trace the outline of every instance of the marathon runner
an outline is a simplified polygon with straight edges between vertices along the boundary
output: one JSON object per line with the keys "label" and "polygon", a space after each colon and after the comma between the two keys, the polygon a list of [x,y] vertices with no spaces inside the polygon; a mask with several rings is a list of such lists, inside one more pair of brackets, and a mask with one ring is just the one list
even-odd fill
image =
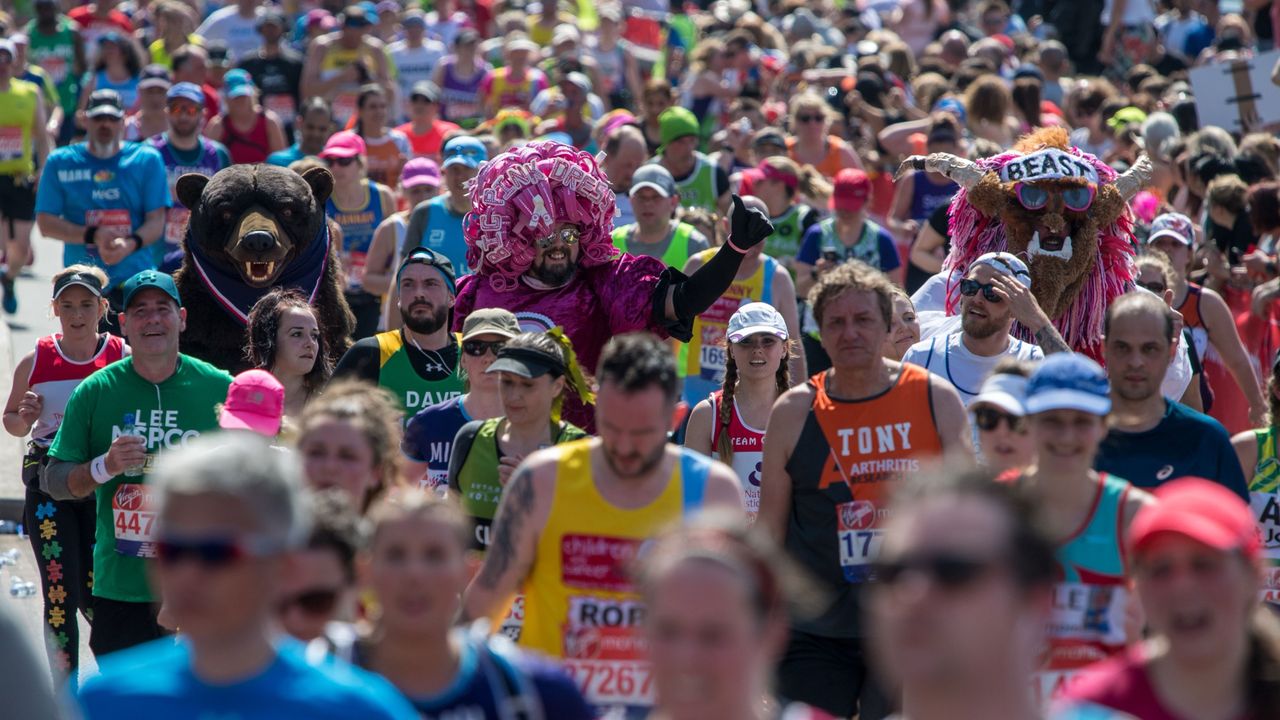
{"label": "marathon runner", "polygon": [[49,140],[46,128],[46,113],[39,88],[34,84],[15,78],[17,52],[11,41],[0,39],[0,222],[0,235],[3,239],[5,268],[0,276],[0,301],[5,312],[11,315],[17,312],[17,298],[13,284],[22,267],[29,262],[31,247],[30,233],[35,214],[35,186],[38,168],[45,166],[49,150]]}

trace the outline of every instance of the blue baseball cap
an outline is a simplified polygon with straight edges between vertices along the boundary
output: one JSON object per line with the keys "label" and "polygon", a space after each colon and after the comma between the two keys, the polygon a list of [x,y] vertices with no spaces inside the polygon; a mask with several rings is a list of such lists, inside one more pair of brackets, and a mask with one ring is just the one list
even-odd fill
{"label": "blue baseball cap", "polygon": [[1027,383],[1025,405],[1028,415],[1059,409],[1075,410],[1101,416],[1110,412],[1111,404],[1107,374],[1097,363],[1083,355],[1072,353],[1057,353],[1047,357],[1030,377]]}
{"label": "blue baseball cap", "polygon": [[180,82],[170,87],[167,94],[167,100],[184,99],[195,103],[199,105],[203,105],[205,101],[204,93],[200,86],[190,82]]}
{"label": "blue baseball cap", "polygon": [[122,287],[123,293],[123,306],[127,310],[131,303],[132,298],[140,291],[149,288],[159,289],[171,297],[180,308],[182,304],[174,279],[170,275],[153,270],[145,270],[136,274],[125,281]]}
{"label": "blue baseball cap", "polygon": [[931,111],[947,112],[955,116],[962,126],[967,122],[967,113],[962,102],[958,99],[954,97],[945,97],[938,100],[933,107]]}
{"label": "blue baseball cap", "polygon": [[446,142],[442,150],[443,162],[441,166],[442,170],[456,164],[462,164],[470,168],[478,168],[480,164],[488,159],[487,149],[481,141],[473,137],[467,136],[461,136],[453,138]]}
{"label": "blue baseball cap", "polygon": [[252,95],[256,89],[251,76],[248,72],[242,69],[234,69],[227,72],[224,77],[224,83],[225,93],[228,98],[233,98],[248,95]]}

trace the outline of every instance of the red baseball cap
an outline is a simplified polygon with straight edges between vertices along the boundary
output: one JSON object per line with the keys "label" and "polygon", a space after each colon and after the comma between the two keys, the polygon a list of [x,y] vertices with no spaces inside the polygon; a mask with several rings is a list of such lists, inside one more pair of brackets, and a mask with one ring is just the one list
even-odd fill
{"label": "red baseball cap", "polygon": [[1260,553],[1260,541],[1255,520],[1249,506],[1238,495],[1219,484],[1199,477],[1184,477],[1164,484],[1153,492],[1158,502],[1141,509],[1134,519],[1129,531],[1129,541],[1132,554],[1138,554],[1156,537],[1165,533],[1175,533],[1223,552],[1239,551],[1250,559],[1256,559]]}
{"label": "red baseball cap", "polygon": [[332,135],[328,140],[318,156],[322,158],[345,158],[366,155],[367,151],[365,142],[357,133],[350,131],[342,131]]}
{"label": "red baseball cap", "polygon": [[853,168],[847,168],[840,171],[836,176],[834,182],[834,188],[830,201],[830,209],[835,210],[840,210],[856,212],[862,209],[868,201],[872,188],[870,178],[864,171]]}

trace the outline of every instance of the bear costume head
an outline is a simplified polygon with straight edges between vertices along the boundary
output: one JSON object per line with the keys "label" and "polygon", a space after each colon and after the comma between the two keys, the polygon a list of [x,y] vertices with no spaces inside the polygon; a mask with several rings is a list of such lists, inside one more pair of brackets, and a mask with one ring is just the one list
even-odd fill
{"label": "bear costume head", "polygon": [[183,351],[235,373],[247,368],[243,359],[246,320],[254,304],[275,286],[297,289],[317,308],[329,355],[335,362],[349,346],[353,320],[342,293],[335,245],[323,208],[333,189],[334,178],[325,168],[311,168],[301,175],[286,168],[267,165],[234,165],[211,176],[184,174],[176,184],[176,196],[191,212],[184,240],[183,265],[175,276],[189,316],[188,330],[183,336]]}
{"label": "bear costume head", "polygon": [[1131,289],[1134,280],[1132,217],[1127,204],[1150,177],[1150,163],[1145,156],[1122,176],[1094,156],[1071,146],[1065,129],[1047,127],[1023,137],[1010,151],[974,162],[943,153],[910,158],[903,164],[944,174],[961,185],[948,210],[952,248],[942,271],[949,273],[947,309],[950,314],[958,305],[958,279],[966,275],[970,263],[985,253],[1003,251],[1021,257],[1031,270],[1033,295],[1073,349],[1088,352],[1100,346],[1105,308],[1115,298]]}

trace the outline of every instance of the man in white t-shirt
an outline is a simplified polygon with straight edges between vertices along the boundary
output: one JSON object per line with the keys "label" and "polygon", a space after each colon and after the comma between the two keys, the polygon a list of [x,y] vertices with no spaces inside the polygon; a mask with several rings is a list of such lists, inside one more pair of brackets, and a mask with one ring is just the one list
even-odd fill
{"label": "man in white t-shirt", "polygon": [[418,83],[431,80],[434,68],[447,53],[447,47],[437,39],[427,37],[425,14],[417,9],[407,12],[401,21],[404,32],[404,39],[393,42],[388,46],[387,53],[390,58],[398,87],[399,109],[392,114],[399,120],[408,119],[413,86]]}
{"label": "man in white t-shirt", "polygon": [[[983,255],[971,264],[966,275],[960,282],[960,331],[923,340],[908,349],[901,360],[916,364],[945,379],[956,389],[967,406],[978,394],[985,378],[1003,357],[1011,356],[1026,360],[1040,360],[1047,354],[1071,351],[1031,293],[1030,273],[1025,263],[1012,254],[1000,252]],[[1032,331],[1037,344],[1022,341],[1009,334],[1015,320]]]}
{"label": "man in white t-shirt", "polygon": [[261,11],[257,0],[238,0],[233,4],[229,4],[211,13],[195,32],[208,41],[220,41],[228,47],[228,54],[233,63],[249,55],[262,44],[257,29],[258,16]]}

